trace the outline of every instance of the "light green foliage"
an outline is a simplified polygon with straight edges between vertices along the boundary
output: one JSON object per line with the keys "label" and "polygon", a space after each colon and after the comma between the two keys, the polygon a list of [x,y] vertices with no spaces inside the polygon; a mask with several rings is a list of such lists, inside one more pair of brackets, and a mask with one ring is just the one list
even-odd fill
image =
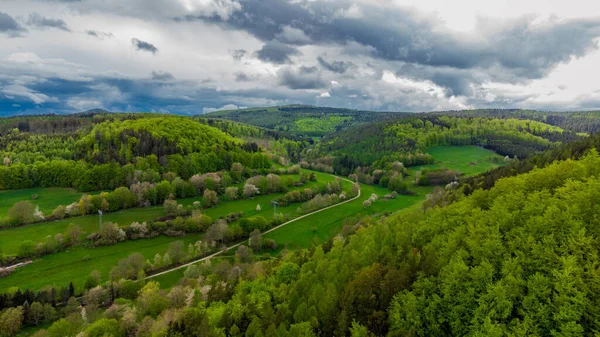
{"label": "light green foliage", "polygon": [[[97,143],[95,134],[100,133],[101,137],[109,140],[118,138],[121,133],[125,130],[132,130],[136,132],[150,132],[155,138],[177,143],[179,149],[188,153],[202,151],[215,144],[217,140],[229,142],[239,142],[238,140],[218,130],[185,118],[175,117],[156,117],[122,121],[106,122],[98,125],[85,137],[78,142],[78,145],[86,147],[93,152],[97,152],[101,149],[102,145]],[[118,148],[118,152],[125,152],[125,157],[130,148]],[[129,146],[126,142],[123,146]],[[172,131],[177,129],[177,133]]]}
{"label": "light green foliage", "polygon": [[86,336],[91,337],[106,337],[104,336],[118,337],[123,336],[120,330],[119,322],[115,319],[109,319],[103,318],[90,325],[86,330]]}
{"label": "light green foliage", "polygon": [[[23,200],[29,200],[37,206],[39,206],[41,211],[48,216],[58,205],[68,205],[79,200],[82,194],[71,188],[32,188],[30,189],[24,189],[0,191],[0,200],[3,200],[0,204],[0,217],[5,218],[8,214],[8,210],[17,202]],[[32,200],[32,195],[38,195],[38,199]]]}
{"label": "light green foliage", "polygon": [[295,133],[301,134],[314,135],[321,135],[320,136],[336,131],[336,127],[341,126],[344,122],[348,121],[352,121],[352,117],[346,116],[330,116],[322,118],[304,118],[296,120],[293,125],[288,131]]}

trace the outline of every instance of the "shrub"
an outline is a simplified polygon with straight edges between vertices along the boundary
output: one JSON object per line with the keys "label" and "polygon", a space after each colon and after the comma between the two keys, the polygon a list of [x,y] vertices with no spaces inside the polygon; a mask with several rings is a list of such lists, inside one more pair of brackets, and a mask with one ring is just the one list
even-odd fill
{"label": "shrub", "polygon": [[239,195],[239,188],[237,187],[227,187],[225,190],[225,198],[230,201],[238,199]]}
{"label": "shrub", "polygon": [[216,192],[212,190],[208,189],[206,189],[203,194],[203,198],[204,202],[207,207],[211,207],[216,206],[219,202],[219,200]]}
{"label": "shrub", "polygon": [[9,219],[17,225],[21,225],[33,222],[35,219],[34,214],[36,207],[34,204],[27,200],[23,200],[16,203],[9,209],[8,213]]}

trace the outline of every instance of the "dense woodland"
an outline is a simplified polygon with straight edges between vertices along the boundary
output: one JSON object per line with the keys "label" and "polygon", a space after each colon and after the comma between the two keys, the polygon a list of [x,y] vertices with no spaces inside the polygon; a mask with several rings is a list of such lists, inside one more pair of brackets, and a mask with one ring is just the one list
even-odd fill
{"label": "dense woodland", "polygon": [[408,166],[420,165],[433,163],[435,159],[426,154],[427,147],[449,145],[455,146],[466,145],[477,145],[490,149],[503,156],[523,158],[530,154],[543,151],[563,142],[567,142],[580,138],[576,133],[535,121],[512,119],[470,118],[442,117],[413,117],[370,124],[356,129],[352,128],[323,138],[316,149],[308,157],[317,158],[327,156],[335,156],[332,166],[335,172],[344,175],[353,172],[355,168],[369,166],[373,169],[383,168],[386,164],[397,160]]}
{"label": "dense woodland", "polygon": [[470,110],[452,111],[436,112],[431,114],[461,117],[479,117],[500,118],[504,119],[509,118],[514,118],[539,121],[571,131],[590,134],[600,131],[600,111],[564,112],[545,112],[532,110],[510,109],[481,109],[477,110]]}
{"label": "dense woodland", "polygon": [[[266,131],[250,126],[243,127],[231,122],[214,122],[178,117],[162,117],[147,115],[116,115],[115,119],[105,115],[83,116],[62,119],[55,117],[35,117],[8,119],[1,124],[8,126],[0,138],[0,156],[3,160],[0,170],[0,189],[12,189],[34,187],[73,187],[82,191],[111,189],[132,184],[134,175],[157,176],[170,172],[188,180],[193,174],[211,172],[228,169],[236,162],[253,169],[270,168],[272,161],[287,161],[296,157],[309,142],[292,137],[288,139],[280,133]],[[273,151],[266,153],[254,142],[252,137],[264,139],[271,144]]]}
{"label": "dense woodland", "polygon": [[350,127],[398,117],[399,116],[407,116],[411,113],[391,112],[385,112],[363,111],[346,109],[298,105],[283,106],[264,108],[254,108],[238,110],[218,111],[206,114],[211,117],[223,118],[247,124],[255,125],[274,130],[285,131],[296,135],[300,135],[310,137],[321,137],[330,133],[342,130]]}

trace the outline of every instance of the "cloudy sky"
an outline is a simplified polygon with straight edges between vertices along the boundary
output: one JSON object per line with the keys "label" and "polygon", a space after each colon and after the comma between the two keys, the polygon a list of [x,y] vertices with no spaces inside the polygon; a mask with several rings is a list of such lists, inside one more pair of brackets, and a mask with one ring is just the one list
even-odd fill
{"label": "cloudy sky", "polygon": [[98,108],[119,111],[149,111],[193,114],[227,108],[293,104],[297,103],[374,110],[421,111],[493,107],[514,107],[550,110],[578,110],[600,108],[600,11],[600,5],[588,0],[508,0],[502,1],[454,0],[160,0],[0,0],[0,115],[55,112],[66,113]]}

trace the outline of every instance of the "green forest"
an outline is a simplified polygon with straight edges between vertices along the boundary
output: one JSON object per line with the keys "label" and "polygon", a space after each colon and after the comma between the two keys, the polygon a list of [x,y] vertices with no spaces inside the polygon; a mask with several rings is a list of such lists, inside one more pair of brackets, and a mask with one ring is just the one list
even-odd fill
{"label": "green forest", "polygon": [[600,228],[600,137],[594,134],[598,116],[595,112],[552,113],[523,110],[474,110],[411,114],[382,112],[369,115],[361,111],[304,106],[287,106],[216,112],[200,116],[91,112],[65,116],[54,115],[0,118],[0,276],[0,336],[103,336],[125,337],[192,336],[600,336]]}

